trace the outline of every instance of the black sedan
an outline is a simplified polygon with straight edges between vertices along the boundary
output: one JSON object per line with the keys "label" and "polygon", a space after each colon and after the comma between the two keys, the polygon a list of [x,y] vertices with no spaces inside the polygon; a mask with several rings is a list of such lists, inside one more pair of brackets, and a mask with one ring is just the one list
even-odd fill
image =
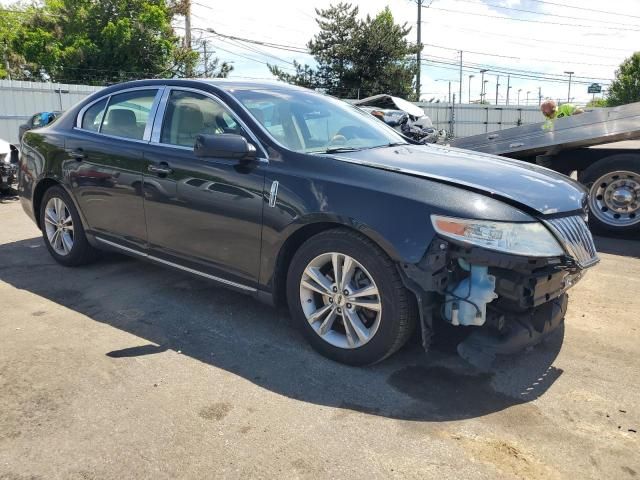
{"label": "black sedan", "polygon": [[150,80],[114,85],[90,96],[48,127],[29,131],[23,139],[18,191],[24,208],[42,230],[45,243],[54,259],[65,266],[77,266],[95,259],[98,250],[110,249],[201,276],[273,304],[286,304],[314,348],[337,361],[359,365],[375,363],[397,351],[418,327],[426,349],[437,323],[444,322],[472,332],[458,348],[464,358],[489,358],[496,353],[507,353],[539,340],[562,322],[567,305],[567,291],[598,258],[585,221],[586,192],[577,182],[549,170],[517,161],[439,146],[412,144],[384,123],[346,103],[308,90],[283,84],[212,80]]}

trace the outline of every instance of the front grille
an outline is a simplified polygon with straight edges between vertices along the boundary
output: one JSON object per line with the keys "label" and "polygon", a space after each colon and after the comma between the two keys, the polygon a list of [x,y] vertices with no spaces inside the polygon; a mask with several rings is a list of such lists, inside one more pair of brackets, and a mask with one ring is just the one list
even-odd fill
{"label": "front grille", "polygon": [[573,216],[569,217],[555,218],[545,221],[562,245],[568,255],[572,257],[578,264],[581,268],[586,268],[598,262],[599,260],[592,236],[584,219],[580,216]]}

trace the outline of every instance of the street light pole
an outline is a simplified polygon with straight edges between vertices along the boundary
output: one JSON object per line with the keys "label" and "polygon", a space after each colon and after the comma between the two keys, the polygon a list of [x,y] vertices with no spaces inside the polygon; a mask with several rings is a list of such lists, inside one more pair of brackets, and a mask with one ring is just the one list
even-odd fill
{"label": "street light pole", "polygon": [[500,82],[499,84],[500,77],[501,76],[497,75],[496,86],[496,93],[495,104],[498,105],[499,94],[499,90]]}
{"label": "street light pole", "polygon": [[517,105],[520,106],[520,96],[522,89],[518,89]]}
{"label": "street light pole", "polygon": [[565,71],[564,73],[569,75],[568,92],[567,102],[570,102],[571,94],[571,85],[572,77],[575,72],[571,71]]}
{"label": "street light pole", "polygon": [[422,46],[421,41],[421,15],[423,4],[423,0],[417,0],[417,5],[418,9],[417,16],[417,48],[418,46],[417,55],[416,85],[416,96],[417,101],[420,101],[421,87],[421,50]]}
{"label": "street light pole", "polygon": [[484,103],[486,92],[486,87],[484,78],[484,74],[489,70],[487,69],[482,69],[480,70],[481,76],[481,93],[480,97],[481,99],[481,103]]}
{"label": "street light pole", "polygon": [[475,77],[475,75],[471,74],[469,76],[469,92],[468,103],[471,104],[471,79]]}
{"label": "street light pole", "polygon": [[526,103],[527,107],[529,103],[529,94],[532,92],[528,91],[527,92],[527,98]]}

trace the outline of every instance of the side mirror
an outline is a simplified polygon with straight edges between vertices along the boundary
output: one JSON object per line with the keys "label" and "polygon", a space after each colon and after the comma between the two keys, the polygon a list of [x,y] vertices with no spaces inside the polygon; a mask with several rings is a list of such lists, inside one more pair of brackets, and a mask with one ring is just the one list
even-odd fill
{"label": "side mirror", "polygon": [[249,161],[254,160],[257,156],[256,148],[246,140],[243,136],[235,134],[219,134],[215,135],[207,134],[201,134],[196,137],[194,148],[194,152],[197,157],[211,157],[237,159],[243,161]]}

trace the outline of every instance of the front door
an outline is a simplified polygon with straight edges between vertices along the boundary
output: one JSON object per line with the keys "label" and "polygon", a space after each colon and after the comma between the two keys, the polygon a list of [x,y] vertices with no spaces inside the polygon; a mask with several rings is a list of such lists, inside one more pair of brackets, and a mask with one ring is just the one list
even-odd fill
{"label": "front door", "polygon": [[65,163],[65,175],[88,225],[90,232],[102,239],[114,241],[139,249],[146,248],[147,237],[142,192],[143,147],[150,137],[149,123],[158,88],[144,88],[113,95],[98,101],[84,111],[78,125],[65,140],[65,148],[69,158]]}
{"label": "front door", "polygon": [[252,141],[232,113],[213,96],[191,90],[173,88],[165,92],[166,102],[161,125],[145,151],[144,191],[146,220],[151,255],[195,270],[249,286],[254,286],[258,280],[265,163],[259,161],[246,165],[229,158],[199,158],[194,155],[193,147],[197,134],[237,133]]}

